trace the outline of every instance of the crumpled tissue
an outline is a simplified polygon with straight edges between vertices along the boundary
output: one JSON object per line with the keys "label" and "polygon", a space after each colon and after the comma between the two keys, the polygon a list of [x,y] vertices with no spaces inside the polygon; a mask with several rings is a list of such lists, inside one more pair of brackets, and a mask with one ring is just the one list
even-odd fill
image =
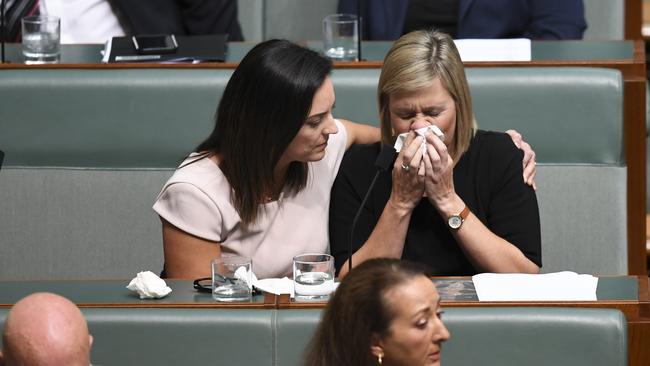
{"label": "crumpled tissue", "polygon": [[245,267],[242,266],[237,269],[234,274],[235,278],[239,279],[248,283],[251,288],[254,286],[260,290],[278,295],[283,294],[289,294],[293,296],[293,289],[294,285],[293,280],[286,277],[282,278],[268,278],[259,280],[253,271],[250,272],[250,281]]}
{"label": "crumpled tissue", "polygon": [[[444,135],[442,131],[438,127],[434,125],[429,126],[425,127],[415,130],[418,135],[424,137],[427,130],[430,130],[444,142]],[[407,132],[402,134],[398,135],[394,147],[398,154],[401,150],[408,134]],[[426,146],[426,142],[424,140],[422,143],[422,150]]]}
{"label": "crumpled tissue", "polygon": [[151,271],[142,271],[137,274],[135,278],[134,277],[126,288],[139,294],[140,299],[145,299],[162,298],[171,293],[172,289],[166,285],[166,282]]}
{"label": "crumpled tissue", "polygon": [[[254,287],[260,290],[277,295],[285,294],[289,294],[292,299],[294,296],[294,281],[286,277],[280,278],[272,278],[258,279],[254,272],[250,271],[250,282],[248,279],[248,274],[245,267],[242,266],[237,269],[234,274],[235,278],[248,283],[250,288]],[[334,283],[333,290],[337,289],[339,282]]]}

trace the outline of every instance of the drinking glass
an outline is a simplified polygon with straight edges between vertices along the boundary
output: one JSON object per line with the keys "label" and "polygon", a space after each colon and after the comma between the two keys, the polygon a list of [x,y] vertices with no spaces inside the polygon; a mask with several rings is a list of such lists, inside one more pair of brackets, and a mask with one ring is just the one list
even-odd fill
{"label": "drinking glass", "polygon": [[293,257],[293,272],[295,299],[297,301],[325,301],[329,299],[330,294],[334,289],[334,261],[332,256],[327,254],[304,254]]}
{"label": "drinking glass", "polygon": [[60,19],[55,16],[40,15],[38,16],[30,16],[22,18],[22,51],[26,64],[37,64],[58,63],[60,59]]}
{"label": "drinking glass", "polygon": [[331,59],[335,61],[354,61],[358,59],[358,40],[359,36],[358,29],[358,19],[356,15],[350,14],[334,14],[326,16],[323,20],[323,38],[324,54]]}
{"label": "drinking glass", "polygon": [[224,256],[212,260],[212,295],[215,300],[228,302],[243,301],[250,301],[252,297],[252,285],[251,281],[252,261],[250,258],[237,256]]}

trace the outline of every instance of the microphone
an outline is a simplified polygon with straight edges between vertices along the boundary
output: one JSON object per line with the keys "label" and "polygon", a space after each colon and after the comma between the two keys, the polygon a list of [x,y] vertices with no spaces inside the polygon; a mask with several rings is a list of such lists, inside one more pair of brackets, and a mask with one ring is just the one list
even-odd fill
{"label": "microphone", "polygon": [[396,151],[393,146],[382,144],[380,152],[375,162],[375,166],[377,170],[369,187],[353,219],[350,232],[350,237],[348,251],[348,269],[352,270],[353,241],[356,225],[364,206],[370,195],[378,177],[381,172],[389,170],[391,166],[392,166],[397,155]]}
{"label": "microphone", "polygon": [[0,27],[2,32],[1,37],[2,35],[1,46],[1,63],[5,64],[5,51],[6,33],[7,35],[5,24],[5,12],[6,0],[2,0],[0,6],[0,23],[1,21]]}
{"label": "microphone", "polygon": [[4,152],[0,150],[0,169],[1,169],[4,157]]}
{"label": "microphone", "polygon": [[362,0],[357,0],[357,37],[358,35],[357,42],[357,61],[362,61],[362,28],[363,30],[362,23],[362,3],[361,5]]}

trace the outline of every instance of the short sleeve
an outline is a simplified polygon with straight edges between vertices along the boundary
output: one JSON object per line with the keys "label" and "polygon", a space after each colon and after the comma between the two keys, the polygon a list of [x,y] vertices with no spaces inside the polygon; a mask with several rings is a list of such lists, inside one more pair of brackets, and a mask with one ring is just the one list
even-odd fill
{"label": "short sleeve", "polygon": [[179,182],[167,185],[160,194],[153,206],[154,211],[164,219],[179,229],[197,237],[211,241],[222,242],[225,238],[222,237],[223,233],[223,221],[221,212],[217,204],[204,192],[201,189],[190,183]]}
{"label": "short sleeve", "polygon": [[340,122],[337,118],[335,121],[338,131],[336,134],[330,136],[330,140],[328,145],[328,152],[330,156],[327,158],[331,167],[330,173],[333,180],[337,173],[339,169],[342,160],[345,155],[348,137],[348,133],[346,128],[344,124]]}

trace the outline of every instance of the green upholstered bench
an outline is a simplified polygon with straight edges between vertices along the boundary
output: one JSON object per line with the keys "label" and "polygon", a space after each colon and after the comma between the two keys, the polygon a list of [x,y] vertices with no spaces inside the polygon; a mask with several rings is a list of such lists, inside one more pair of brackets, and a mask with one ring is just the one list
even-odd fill
{"label": "green upholstered bench", "polygon": [[[5,165],[0,172],[0,279],[130,278],[140,269],[161,270],[162,250],[159,220],[151,209],[155,197],[178,163],[211,131],[216,105],[232,71],[215,69],[59,70],[4,70],[0,75],[0,150],[6,151]],[[544,271],[570,270],[605,275],[627,274],[626,199],[626,168],[623,154],[622,81],[619,71],[591,68],[470,68],[468,76],[480,128],[500,130],[517,128],[535,148],[538,158],[538,191],[542,228]],[[336,116],[377,125],[376,88],[379,73],[377,69],[336,69],[332,76],[337,94]]]}
{"label": "green upholstered bench", "polygon": [[[299,365],[304,351],[320,319],[321,310],[246,310],[224,309],[111,309],[87,308],[82,310],[87,319],[94,341],[92,352],[92,363],[107,365]],[[444,321],[451,333],[451,339],[443,345],[442,359],[443,365],[530,366],[545,365],[568,366],[627,366],[627,332],[625,318],[620,311],[611,309],[551,308],[521,307],[486,308],[445,308]],[[3,324],[8,309],[0,309],[0,328]]]}

